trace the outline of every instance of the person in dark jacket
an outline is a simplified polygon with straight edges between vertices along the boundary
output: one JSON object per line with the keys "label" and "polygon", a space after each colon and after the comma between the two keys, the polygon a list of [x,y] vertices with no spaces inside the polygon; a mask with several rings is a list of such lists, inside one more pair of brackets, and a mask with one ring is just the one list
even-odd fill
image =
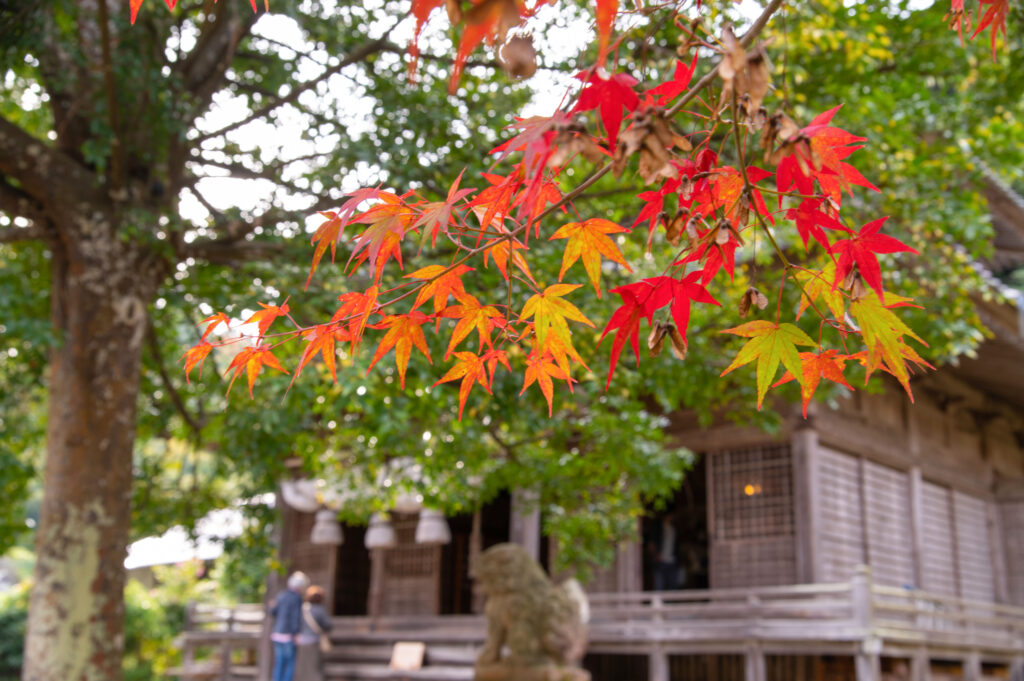
{"label": "person in dark jacket", "polygon": [[310,582],[303,572],[295,572],[288,578],[287,589],[279,594],[271,604],[270,613],[274,620],[272,631],[270,638],[273,644],[274,658],[272,681],[292,681],[295,667],[296,647],[296,639],[300,631],[302,619],[303,592]]}
{"label": "person in dark jacket", "polygon": [[294,681],[324,681],[324,670],[323,651],[320,644],[321,637],[331,630],[331,620],[323,604],[325,598],[323,589],[317,586],[311,586],[306,590],[300,631],[296,640],[297,646],[295,674]]}

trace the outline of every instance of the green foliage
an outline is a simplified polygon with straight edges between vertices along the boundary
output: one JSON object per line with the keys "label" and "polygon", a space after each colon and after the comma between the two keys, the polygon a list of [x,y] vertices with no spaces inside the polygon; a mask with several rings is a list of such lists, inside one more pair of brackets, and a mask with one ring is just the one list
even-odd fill
{"label": "green foliage", "polygon": [[15,681],[20,678],[28,601],[28,586],[26,582],[19,587],[7,593],[0,594],[0,681]]}
{"label": "green foliage", "polygon": [[[200,561],[175,565],[153,567],[151,576],[155,586],[147,586],[135,579],[129,580],[125,590],[125,652],[123,664],[124,678],[128,681],[154,681],[165,678],[168,669],[181,663],[180,652],[174,647],[174,640],[183,630],[187,603],[191,601],[226,602],[230,600],[218,593],[216,580],[200,578],[205,569]],[[14,681],[20,677],[30,582],[25,581],[17,588],[0,596],[0,681]]]}

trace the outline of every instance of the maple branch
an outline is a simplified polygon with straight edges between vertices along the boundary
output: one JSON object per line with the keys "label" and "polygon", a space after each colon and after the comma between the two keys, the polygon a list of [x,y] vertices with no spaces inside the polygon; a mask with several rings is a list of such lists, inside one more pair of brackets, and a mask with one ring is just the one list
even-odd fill
{"label": "maple branch", "polygon": [[[595,183],[611,169],[611,163],[605,160],[593,170],[578,186],[568,193],[538,216],[535,221],[539,221],[578,196]],[[783,4],[785,0],[772,0],[746,33],[740,38],[740,42],[744,47],[748,46],[760,35],[770,18]],[[665,114],[669,119],[675,115],[704,88],[712,82],[717,74],[719,65],[717,65],[703,77],[670,109]]]}
{"label": "maple branch", "polygon": [[222,136],[231,131],[237,129],[266,116],[279,107],[296,102],[303,93],[312,89],[340,72],[349,65],[363,61],[370,56],[383,50],[387,44],[387,37],[397,22],[379,38],[365,43],[355,49],[333,67],[327,70],[318,77],[300,84],[293,88],[289,94],[267,104],[239,121],[200,135],[195,141],[196,144],[212,138]]}
{"label": "maple branch", "polygon": [[[748,31],[739,39],[739,43],[746,49],[761,33],[774,13],[781,8],[785,0],[772,0],[753,23]],[[721,61],[706,74],[677,102],[665,113],[666,117],[673,118],[682,108],[696,97],[698,93],[711,84],[717,75]]]}
{"label": "maple branch", "polygon": [[[744,185],[744,193],[752,206],[752,211],[758,224],[768,239],[784,267],[783,288],[786,277],[791,277],[800,289],[802,295],[808,302],[810,306],[824,322],[828,322],[828,318],[817,305],[813,297],[809,295],[804,285],[797,276],[796,272],[797,266],[791,262],[779,244],[757,207],[754,197],[755,188],[748,175],[742,142],[740,138],[739,111],[735,90],[732,94],[732,114],[733,124],[732,129],[735,146],[738,157],[738,163]],[[782,287],[780,287],[779,298],[780,302],[777,308],[777,312],[781,310]],[[780,323],[777,317],[776,324]]]}
{"label": "maple branch", "polygon": [[157,371],[163,384],[167,391],[175,408],[195,435],[198,442],[205,423],[199,421],[189,413],[180,394],[172,382],[166,369],[164,360],[155,331],[153,320],[149,316],[146,335],[148,348],[156,364]]}

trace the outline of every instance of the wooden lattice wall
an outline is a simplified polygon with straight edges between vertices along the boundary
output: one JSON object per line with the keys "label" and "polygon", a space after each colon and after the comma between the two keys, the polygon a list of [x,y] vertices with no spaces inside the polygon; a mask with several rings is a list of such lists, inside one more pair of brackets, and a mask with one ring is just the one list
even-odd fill
{"label": "wooden lattice wall", "polygon": [[708,488],[710,492],[711,522],[710,534],[711,588],[721,588],[791,584],[796,582],[796,559],[792,459],[789,445],[770,445],[732,450],[710,454],[708,460]]}
{"label": "wooden lattice wall", "polygon": [[859,463],[856,458],[827,448],[820,449],[817,481],[821,506],[817,529],[820,538],[818,543],[821,571],[817,581],[828,582],[849,581],[854,566],[867,562],[863,526],[863,506],[860,485]]}
{"label": "wooden lattice wall", "polygon": [[909,472],[823,447],[819,449],[816,479],[821,509],[817,525],[820,572],[819,580],[829,582],[848,581],[857,565],[870,564],[874,581],[883,585],[915,587],[929,591],[983,601],[994,601],[996,596],[992,546],[988,518],[991,503],[982,498],[929,481],[920,484],[921,510],[919,525],[920,567],[915,565],[911,478]]}
{"label": "wooden lattice wall", "polygon": [[415,540],[415,531],[418,517],[394,514],[393,523],[397,537],[397,547],[381,550],[379,555],[383,562],[383,583],[380,592],[379,615],[431,615],[440,613],[441,546],[417,544]]}
{"label": "wooden lattice wall", "polygon": [[872,568],[873,580],[879,584],[898,587],[911,586],[916,582],[914,564],[910,498],[910,481],[908,473],[869,461],[865,461],[862,470],[862,485],[864,492],[868,563]]}
{"label": "wooden lattice wall", "polygon": [[922,589],[942,594],[955,595],[957,591],[957,580],[955,554],[952,500],[948,488],[926,481],[922,487],[923,516],[922,521]]}

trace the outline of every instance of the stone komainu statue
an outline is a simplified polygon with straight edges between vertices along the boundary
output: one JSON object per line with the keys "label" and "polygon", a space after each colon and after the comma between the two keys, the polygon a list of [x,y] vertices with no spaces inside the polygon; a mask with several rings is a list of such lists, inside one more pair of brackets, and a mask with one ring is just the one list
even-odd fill
{"label": "stone komainu statue", "polygon": [[475,681],[589,681],[589,673],[576,667],[586,648],[587,630],[586,621],[587,605],[585,595],[576,580],[570,580],[559,586],[553,585],[541,567],[520,546],[513,544],[499,544],[481,553],[474,576],[487,598],[485,609],[487,624],[487,638],[476,664]]}

